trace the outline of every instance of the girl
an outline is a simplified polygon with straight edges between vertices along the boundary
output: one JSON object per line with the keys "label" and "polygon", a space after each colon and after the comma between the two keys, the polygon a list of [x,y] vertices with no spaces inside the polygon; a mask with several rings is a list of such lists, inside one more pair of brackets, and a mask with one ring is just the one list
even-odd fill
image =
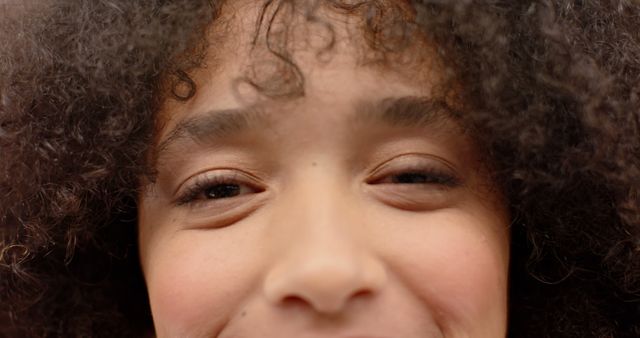
{"label": "girl", "polygon": [[638,138],[640,79],[640,4],[628,1],[340,1],[336,0],[194,1],[51,1],[3,5],[0,60],[0,297],[4,334],[9,336],[310,337],[637,337],[640,333],[640,142]]}

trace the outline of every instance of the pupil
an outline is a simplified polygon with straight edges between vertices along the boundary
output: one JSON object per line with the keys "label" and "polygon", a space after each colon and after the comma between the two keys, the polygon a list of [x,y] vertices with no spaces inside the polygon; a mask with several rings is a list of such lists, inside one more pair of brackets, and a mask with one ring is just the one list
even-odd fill
{"label": "pupil", "polygon": [[394,183],[406,184],[417,183],[428,183],[428,179],[427,179],[426,175],[418,173],[406,173],[395,176],[393,179]]}
{"label": "pupil", "polygon": [[237,196],[240,192],[240,186],[236,184],[220,184],[207,189],[205,193],[206,198],[210,199],[214,199],[227,198]]}

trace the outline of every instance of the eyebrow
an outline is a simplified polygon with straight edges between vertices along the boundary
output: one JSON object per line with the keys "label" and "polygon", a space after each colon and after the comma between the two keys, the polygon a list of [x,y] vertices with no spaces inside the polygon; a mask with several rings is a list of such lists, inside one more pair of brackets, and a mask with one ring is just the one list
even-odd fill
{"label": "eyebrow", "polygon": [[169,132],[167,137],[157,147],[159,155],[173,145],[186,139],[194,141],[212,139],[220,139],[240,134],[251,129],[255,129],[266,126],[268,122],[268,117],[265,112],[256,106],[252,106],[245,108],[229,109],[219,110],[212,110],[181,121]]}
{"label": "eyebrow", "polygon": [[[180,121],[157,146],[155,160],[160,159],[171,148],[185,141],[207,142],[211,143],[249,131],[267,127],[270,123],[270,116],[262,106],[250,106],[241,108],[208,111]],[[363,101],[356,104],[356,114],[348,121],[351,125],[370,124],[384,124],[394,127],[428,127],[443,121],[450,120],[455,114],[443,101],[419,96],[406,96],[402,97],[392,97],[373,102],[369,101]]]}
{"label": "eyebrow", "polygon": [[369,102],[365,101],[360,103],[357,108],[357,114],[354,115],[352,124],[364,123],[379,123],[386,124],[393,127],[428,127],[438,123],[452,119],[455,115],[454,111],[443,101],[421,96],[405,96],[388,98],[375,102]]}

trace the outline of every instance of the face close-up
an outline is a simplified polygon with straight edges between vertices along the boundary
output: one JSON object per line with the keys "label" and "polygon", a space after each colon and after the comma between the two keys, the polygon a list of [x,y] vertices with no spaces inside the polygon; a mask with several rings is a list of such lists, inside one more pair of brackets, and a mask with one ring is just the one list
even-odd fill
{"label": "face close-up", "polygon": [[[434,56],[426,55],[393,67],[364,62],[367,52],[357,27],[359,20],[318,8],[316,15],[331,24],[335,42],[330,51],[319,53],[327,31],[305,22],[293,20],[289,52],[304,83],[304,95],[267,97],[243,80],[249,73],[268,69],[279,60],[259,42],[253,43],[261,7],[242,0],[221,10],[225,28],[211,27],[210,39],[224,35],[224,42],[210,42],[206,65],[191,74],[199,90],[187,103],[168,99],[158,116],[157,171],[154,181],[143,182],[144,189],[139,198],[139,237],[141,264],[148,291],[156,337],[352,338],[427,338],[450,337],[497,338],[506,336],[509,251],[509,215],[505,201],[488,174],[490,165],[470,135],[434,93],[440,77]],[[423,51],[436,49],[427,45]]]}

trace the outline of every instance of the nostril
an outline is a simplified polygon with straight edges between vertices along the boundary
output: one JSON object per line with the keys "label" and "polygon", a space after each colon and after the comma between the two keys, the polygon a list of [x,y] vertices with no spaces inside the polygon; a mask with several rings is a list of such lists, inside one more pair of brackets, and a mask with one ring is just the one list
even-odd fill
{"label": "nostril", "polygon": [[[308,300],[301,296],[295,295],[290,295],[284,297],[281,302],[283,306],[290,307],[295,307],[312,306],[313,304]],[[373,292],[369,290],[360,290],[350,295],[349,299],[362,299],[367,298],[373,295]]]}
{"label": "nostril", "polygon": [[312,310],[318,313],[327,314],[333,314],[342,311],[353,303],[358,303],[358,307],[369,302],[381,291],[386,279],[386,273],[384,268],[377,260],[369,259],[358,259],[363,256],[355,256],[348,252],[340,257],[328,257],[326,250],[319,255],[282,261],[268,272],[264,282],[264,294],[270,303],[283,309]]}
{"label": "nostril", "polygon": [[290,295],[291,296],[287,296],[282,299],[282,305],[286,307],[307,307],[311,305],[308,301],[301,297],[300,296]]}
{"label": "nostril", "polygon": [[350,304],[360,303],[374,296],[375,292],[367,289],[362,289],[349,293],[343,293],[342,296],[335,294],[327,294],[323,296],[312,294],[309,298],[304,295],[298,294],[291,294],[281,298],[279,306],[285,309],[305,311],[309,309],[325,314],[333,314],[344,310],[347,305]]}
{"label": "nostril", "polygon": [[371,297],[373,294],[374,293],[370,290],[364,289],[354,292],[351,296],[351,298],[356,299],[361,299]]}

